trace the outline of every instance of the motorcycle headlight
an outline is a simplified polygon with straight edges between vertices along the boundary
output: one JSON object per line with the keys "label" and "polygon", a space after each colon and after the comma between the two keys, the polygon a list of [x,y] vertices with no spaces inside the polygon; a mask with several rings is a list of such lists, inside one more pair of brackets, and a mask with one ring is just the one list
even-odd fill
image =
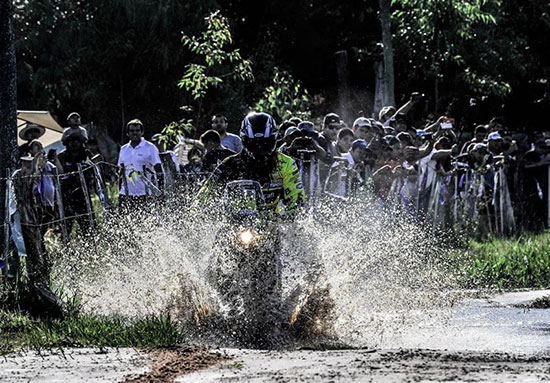
{"label": "motorcycle headlight", "polygon": [[256,238],[258,235],[256,232],[250,229],[244,229],[246,230],[242,230],[239,234],[239,240],[242,245],[247,246],[248,246],[253,243],[253,242]]}

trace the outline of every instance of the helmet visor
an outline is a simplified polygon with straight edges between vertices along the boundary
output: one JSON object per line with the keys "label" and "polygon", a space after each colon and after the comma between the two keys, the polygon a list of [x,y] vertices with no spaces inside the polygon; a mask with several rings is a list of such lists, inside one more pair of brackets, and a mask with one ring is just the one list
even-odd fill
{"label": "helmet visor", "polygon": [[276,136],[272,136],[265,138],[255,138],[243,137],[242,140],[243,146],[255,156],[269,155],[275,150],[276,140]]}

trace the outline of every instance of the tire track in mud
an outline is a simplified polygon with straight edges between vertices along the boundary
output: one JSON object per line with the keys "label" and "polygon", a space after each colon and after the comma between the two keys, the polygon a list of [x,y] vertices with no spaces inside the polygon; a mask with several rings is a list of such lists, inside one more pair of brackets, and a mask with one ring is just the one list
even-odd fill
{"label": "tire track in mud", "polygon": [[231,358],[223,353],[211,351],[211,349],[205,346],[186,345],[167,348],[158,348],[146,350],[152,360],[152,367],[151,371],[140,374],[139,376],[129,377],[125,380],[125,383],[173,383],[177,377],[204,369]]}

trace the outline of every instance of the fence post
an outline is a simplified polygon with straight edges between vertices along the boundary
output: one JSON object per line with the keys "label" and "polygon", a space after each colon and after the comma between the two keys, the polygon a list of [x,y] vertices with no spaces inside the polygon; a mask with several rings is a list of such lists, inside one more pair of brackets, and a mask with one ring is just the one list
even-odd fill
{"label": "fence post", "polygon": [[94,229],[94,226],[93,211],[91,205],[89,192],[83,172],[81,163],[77,163],[78,168],[79,176],[83,192],[85,199],[88,216],[90,223],[90,227],[93,233]]}
{"label": "fence post", "polygon": [[145,190],[145,194],[147,197],[150,196],[150,189],[146,181],[145,182],[145,178],[147,178],[147,169],[146,165],[143,165],[142,172],[144,178],[142,181],[144,184]]}
{"label": "fence post", "polygon": [[97,156],[92,157],[93,167],[94,174],[96,178],[96,184],[98,189],[98,193],[104,212],[111,206],[111,204],[107,189],[104,182],[102,173],[99,167],[100,155],[95,155]]}
{"label": "fence post", "polygon": [[505,173],[504,175],[504,170],[501,168],[499,171],[499,198],[500,220],[500,224],[501,234],[503,235],[505,234],[504,229],[504,189],[506,185],[504,181]]}
{"label": "fence post", "polygon": [[2,270],[2,277],[6,283],[8,275],[9,269],[9,258],[8,260],[9,252],[10,228],[10,219],[9,204],[10,200],[11,178],[11,172],[9,168],[6,170],[5,193],[4,209],[5,214],[3,219],[4,223],[3,233],[4,237],[4,250],[2,256],[2,261],[4,266],[4,270]]}
{"label": "fence post", "polygon": [[547,228],[550,228],[550,165],[548,165],[547,170]]}
{"label": "fence post", "polygon": [[62,196],[58,170],[57,167],[54,166],[52,170],[54,177],[55,192],[56,196],[58,211],[61,223],[61,228],[63,239],[64,246],[68,244],[68,235],[66,223],[65,218],[65,214]]}
{"label": "fence post", "polygon": [[[126,196],[129,196],[128,185],[128,180],[127,178],[125,164],[123,164],[125,163],[121,164],[121,170],[122,176],[121,174],[122,180],[122,184],[120,187],[121,191],[123,186],[124,189],[124,192]],[[119,192],[119,195],[123,194]],[[120,204],[120,200],[119,201],[119,206]],[[120,195],[119,198],[120,199]]]}

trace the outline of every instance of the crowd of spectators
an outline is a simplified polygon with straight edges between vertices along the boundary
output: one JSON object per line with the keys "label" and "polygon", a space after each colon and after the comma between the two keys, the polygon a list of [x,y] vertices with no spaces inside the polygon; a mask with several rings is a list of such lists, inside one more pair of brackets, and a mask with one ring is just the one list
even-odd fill
{"label": "crowd of spectators", "polygon": [[[397,110],[393,106],[384,107],[376,118],[359,116],[348,126],[336,113],[328,113],[317,124],[294,117],[280,123],[278,150],[296,160],[308,198],[308,204],[336,201],[335,208],[345,209],[347,202],[358,199],[370,201],[380,208],[395,212],[397,217],[456,231],[468,231],[475,236],[510,235],[522,230],[539,231],[548,226],[550,136],[543,131],[516,132],[500,117],[469,127],[456,124],[452,116],[429,117],[420,122],[411,120],[409,113],[423,96],[413,92],[409,101]],[[30,253],[44,254],[43,237],[49,228],[61,235],[66,242],[76,229],[87,236],[95,232],[97,208],[129,214],[152,201],[154,205],[169,199],[185,204],[214,169],[226,158],[242,150],[241,138],[228,132],[228,118],[219,114],[212,116],[211,125],[196,139],[180,137],[180,142],[171,148],[165,136],[156,134],[146,141],[146,127],[138,118],[128,122],[126,128],[128,142],[121,147],[116,165],[104,161],[97,140],[89,136],[78,113],[71,113],[61,139],[65,149],[58,153],[54,150],[45,151],[39,139],[45,129],[31,124],[19,134],[26,143],[19,148],[21,167],[12,176],[11,206],[8,220],[15,238],[24,238],[17,248]]]}

